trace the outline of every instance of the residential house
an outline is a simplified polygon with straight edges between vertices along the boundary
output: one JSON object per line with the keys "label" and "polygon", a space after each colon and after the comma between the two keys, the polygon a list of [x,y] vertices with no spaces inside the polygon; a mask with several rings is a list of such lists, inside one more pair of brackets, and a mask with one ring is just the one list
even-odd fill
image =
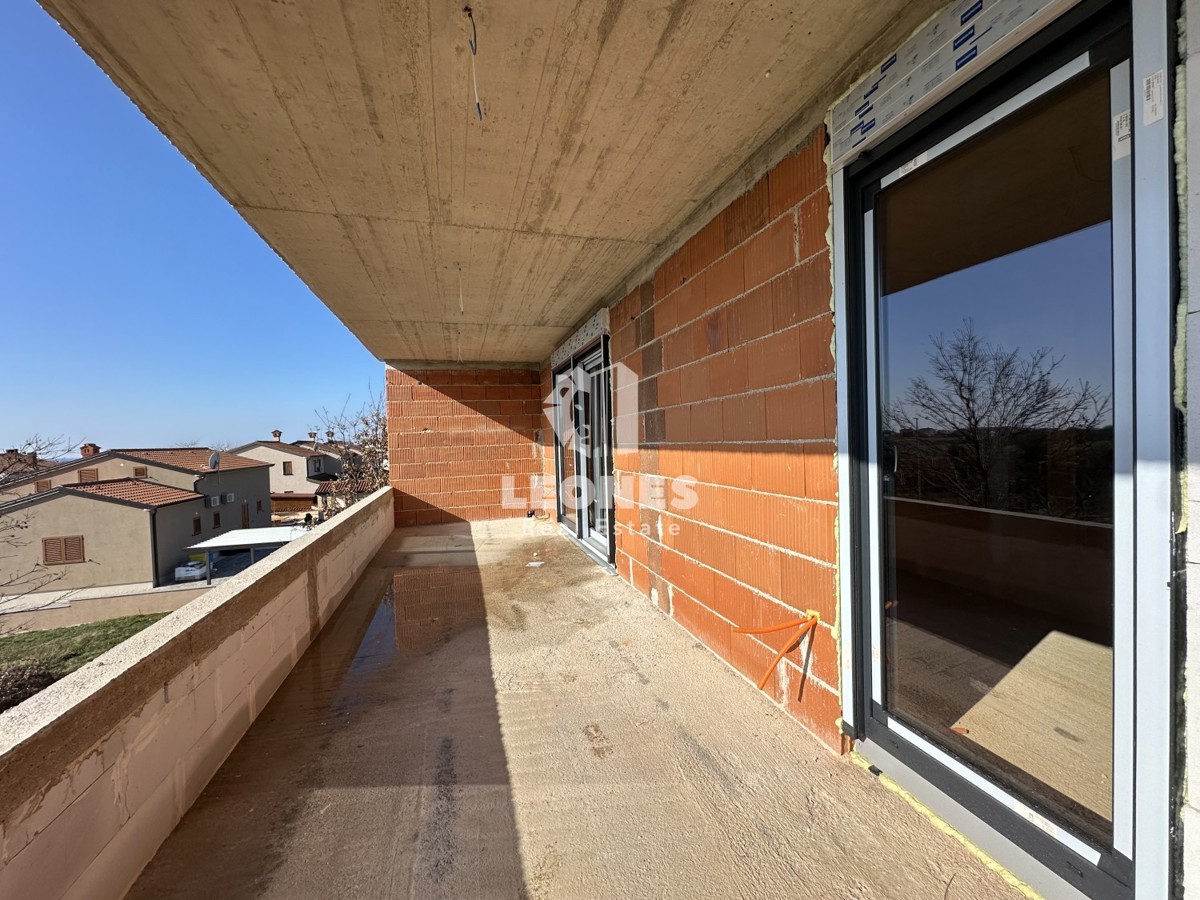
{"label": "residential house", "polygon": [[36,472],[57,467],[62,462],[41,458],[36,450],[24,451],[11,447],[0,454],[0,482],[24,476]]}
{"label": "residential house", "polygon": [[[173,567],[186,560],[186,546],[233,529],[270,526],[269,482],[266,463],[223,451],[216,468],[209,467],[213,451],[206,448],[159,448],[102,450],[94,444],[84,444],[80,458],[4,482],[0,489],[0,516],[22,524],[17,551],[0,559],[0,586],[36,570],[35,584],[48,590],[118,584],[171,583]],[[30,589],[27,582],[8,589]],[[54,574],[52,584],[40,584]]]}
{"label": "residential house", "polygon": [[342,469],[341,455],[335,451],[333,443],[323,444],[316,441],[316,432],[310,432],[307,446],[301,442],[290,443],[282,441],[282,431],[274,430],[271,440],[257,440],[232,449],[233,453],[270,465],[270,489],[272,509],[275,513],[305,511],[314,507],[318,487],[323,483],[336,478]]}
{"label": "residential house", "polygon": [[0,561],[0,593],[24,593],[39,590],[61,590],[113,585],[159,585],[173,582],[173,568],[185,560],[185,547],[229,526],[207,527],[221,511],[208,505],[209,498],[193,490],[132,478],[61,484],[0,506],[0,516],[26,524]]}

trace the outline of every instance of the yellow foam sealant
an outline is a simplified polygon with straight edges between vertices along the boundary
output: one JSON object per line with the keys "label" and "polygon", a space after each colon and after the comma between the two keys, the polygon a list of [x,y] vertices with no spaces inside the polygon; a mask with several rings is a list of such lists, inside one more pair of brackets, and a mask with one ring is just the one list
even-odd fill
{"label": "yellow foam sealant", "polygon": [[[880,772],[875,777],[881,786],[901,797],[936,828],[958,842],[986,867],[997,874],[1011,887],[1029,900],[1043,900],[1042,896],[985,853],[977,846],[926,806],[913,795],[884,773]],[[855,749],[849,755],[852,763],[870,772],[874,765]]]}

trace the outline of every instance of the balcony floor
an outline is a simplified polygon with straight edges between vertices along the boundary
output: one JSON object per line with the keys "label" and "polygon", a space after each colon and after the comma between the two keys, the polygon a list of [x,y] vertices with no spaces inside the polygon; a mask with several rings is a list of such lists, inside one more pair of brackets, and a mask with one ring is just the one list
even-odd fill
{"label": "balcony floor", "polygon": [[393,534],[355,589],[133,887],[133,898],[591,898],[904,898],[978,900],[1017,896],[1001,878],[863,770],[836,757],[629,586],[594,565],[572,542],[556,534],[531,534],[523,521],[402,529]]}

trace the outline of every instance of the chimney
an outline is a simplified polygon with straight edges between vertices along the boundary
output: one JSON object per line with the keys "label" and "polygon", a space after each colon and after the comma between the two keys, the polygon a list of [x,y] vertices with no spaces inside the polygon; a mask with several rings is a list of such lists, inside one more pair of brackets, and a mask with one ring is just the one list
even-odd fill
{"label": "chimney", "polygon": [[271,432],[273,437],[274,441],[278,442],[281,440],[282,434],[281,430],[276,429]]}
{"label": "chimney", "polygon": [[79,450],[82,457],[90,457],[100,453],[100,447],[94,443],[85,443],[80,446]]}
{"label": "chimney", "polygon": [[308,434],[310,440],[313,444],[315,449],[317,435],[317,431],[310,431]]}
{"label": "chimney", "polygon": [[332,443],[334,438],[335,432],[332,430],[327,430],[325,434],[329,443]]}

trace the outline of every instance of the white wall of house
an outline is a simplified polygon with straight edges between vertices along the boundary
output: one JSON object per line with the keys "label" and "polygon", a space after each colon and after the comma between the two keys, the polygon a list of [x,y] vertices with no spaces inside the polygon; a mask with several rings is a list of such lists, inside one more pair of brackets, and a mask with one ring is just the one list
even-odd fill
{"label": "white wall of house", "polygon": [[274,494],[294,493],[301,494],[313,494],[319,483],[311,477],[318,474],[337,474],[340,470],[340,460],[325,453],[309,457],[262,442],[235,449],[238,455],[270,463],[270,491]]}

